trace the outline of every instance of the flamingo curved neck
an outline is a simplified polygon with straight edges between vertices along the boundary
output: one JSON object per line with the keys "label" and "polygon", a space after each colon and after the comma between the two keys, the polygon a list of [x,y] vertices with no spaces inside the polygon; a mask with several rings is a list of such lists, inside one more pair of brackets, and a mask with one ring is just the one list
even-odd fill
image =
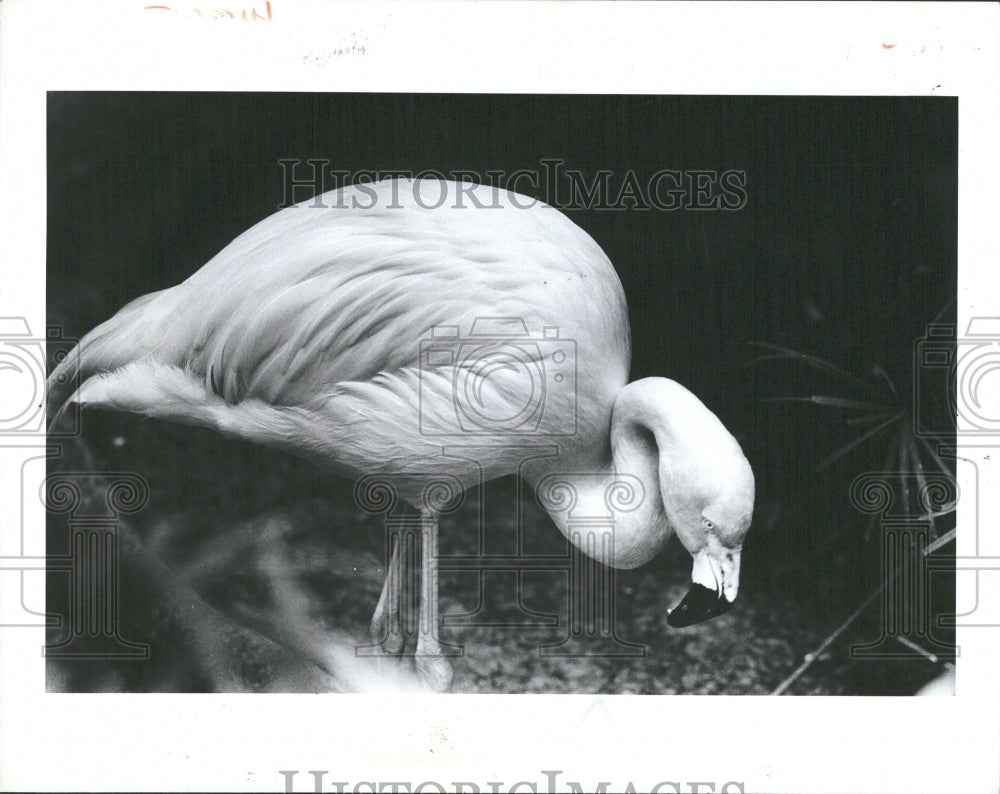
{"label": "flamingo curved neck", "polygon": [[[633,568],[645,563],[657,553],[674,533],[670,515],[677,515],[684,503],[697,496],[697,483],[691,483],[687,465],[693,454],[691,437],[706,415],[719,422],[698,399],[677,383],[661,378],[649,378],[623,386],[615,402],[611,420],[611,447],[604,464],[590,471],[560,471],[557,465],[531,482],[539,499],[562,533],[589,556],[617,568]],[[665,494],[661,483],[670,489]]]}

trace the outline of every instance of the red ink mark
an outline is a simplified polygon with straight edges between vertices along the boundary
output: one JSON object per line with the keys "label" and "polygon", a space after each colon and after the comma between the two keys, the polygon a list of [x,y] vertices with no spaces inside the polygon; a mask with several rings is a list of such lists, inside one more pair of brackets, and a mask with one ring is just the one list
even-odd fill
{"label": "red ink mark", "polygon": [[896,44],[887,44],[883,42],[882,45],[883,49],[888,50],[889,50],[897,46]]}
{"label": "red ink mark", "polygon": [[243,21],[258,20],[269,21],[273,20],[271,4],[269,0],[265,0],[265,10],[263,15],[254,7],[248,9],[240,9],[238,12],[227,8],[219,8],[211,9],[207,12],[199,7],[190,7],[185,9],[162,5],[146,5],[143,10],[158,10],[171,11],[176,14],[184,12],[190,17],[204,18],[208,16],[212,20],[230,19],[234,20],[238,18]]}

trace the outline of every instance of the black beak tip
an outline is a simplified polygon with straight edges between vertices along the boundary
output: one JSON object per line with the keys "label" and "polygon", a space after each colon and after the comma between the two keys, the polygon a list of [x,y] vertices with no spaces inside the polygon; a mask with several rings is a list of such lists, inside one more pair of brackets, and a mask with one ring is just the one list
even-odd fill
{"label": "black beak tip", "polygon": [[712,590],[700,584],[694,584],[678,606],[669,612],[667,624],[675,628],[683,628],[725,613],[731,608],[732,603]]}

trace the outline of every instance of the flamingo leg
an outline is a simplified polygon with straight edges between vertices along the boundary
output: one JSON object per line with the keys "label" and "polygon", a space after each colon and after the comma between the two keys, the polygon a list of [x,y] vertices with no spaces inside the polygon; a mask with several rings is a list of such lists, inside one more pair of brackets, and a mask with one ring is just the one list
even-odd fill
{"label": "flamingo leg", "polygon": [[438,558],[438,515],[424,509],[421,513],[422,544],[421,595],[420,599],[418,637],[415,662],[417,671],[425,683],[434,691],[445,691],[451,683],[453,675],[452,665],[443,653],[438,636],[439,619]]}
{"label": "flamingo leg", "polygon": [[403,651],[405,637],[400,617],[400,604],[404,577],[402,552],[403,536],[398,536],[393,539],[393,544],[385,579],[370,625],[370,635],[373,642],[381,646],[388,654],[397,655]]}

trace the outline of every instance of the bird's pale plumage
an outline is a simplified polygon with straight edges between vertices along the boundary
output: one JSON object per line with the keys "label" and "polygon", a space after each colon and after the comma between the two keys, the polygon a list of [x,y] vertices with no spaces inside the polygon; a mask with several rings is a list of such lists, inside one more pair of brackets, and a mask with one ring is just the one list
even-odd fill
{"label": "bird's pale plumage", "polygon": [[[383,474],[397,478],[402,495],[418,508],[422,486],[434,476],[456,476],[463,486],[517,471],[542,489],[554,471],[572,481],[580,499],[603,507],[616,476],[633,476],[645,496],[640,504],[618,514],[605,544],[584,544],[571,527],[569,507],[547,505],[556,525],[577,545],[607,564],[630,567],[648,560],[675,531],[695,560],[695,583],[709,594],[682,605],[675,626],[720,612],[715,604],[732,601],[738,584],[739,550],[753,510],[753,476],[739,446],[714,415],[685,388],[660,378],[627,384],[631,344],[624,295],[616,272],[598,244],[561,212],[528,198],[488,187],[398,180],[345,188],[278,212],[241,235],[188,280],[173,288],[139,298],[82,339],[78,352],[50,375],[50,410],[69,400],[216,428],[220,432],[291,450],[345,475]],[[500,342],[521,340],[520,363],[478,369],[476,357],[422,358],[422,346],[443,326],[465,340],[486,327]],[[457,399],[474,399],[491,416],[510,417],[529,404],[544,406],[525,426],[484,422],[470,434],[455,421]],[[522,467],[524,441],[556,444],[558,456]],[[459,466],[441,447],[465,444],[481,449],[475,466]]]}
{"label": "bird's pale plumage", "polygon": [[[481,187],[476,190],[486,208],[478,210],[465,195],[462,209],[425,209],[408,183],[383,182],[320,197],[328,209],[318,209],[316,198],[277,213],[244,233],[183,284],[139,299],[85,337],[80,348],[80,381],[99,377],[78,395],[83,403],[104,404],[157,417],[209,424],[224,432],[266,442],[309,445],[338,470],[353,474],[362,462],[344,443],[337,426],[361,426],[374,438],[407,434],[411,443],[427,437],[435,447],[454,421],[448,415],[439,433],[431,426],[440,411],[452,411],[453,372],[420,366],[420,346],[435,326],[454,325],[466,336],[480,317],[519,318],[536,340],[547,326],[578,345],[579,385],[591,398],[581,420],[606,431],[614,396],[627,380],[630,344],[624,297],[616,272],[598,245],[563,214],[543,204],[527,209],[527,198],[513,205],[507,192]],[[280,438],[255,422],[227,423],[225,406],[242,406],[247,420],[258,412],[288,431],[305,411],[309,418],[308,438]],[[503,391],[516,407],[527,399],[522,373],[493,372],[489,388]],[[577,394],[550,389],[546,408],[553,416],[573,409]],[[416,384],[422,374],[424,393],[423,432],[416,426]],[[190,401],[201,389],[203,420],[196,419]],[[391,454],[385,465],[403,462]],[[324,444],[323,430],[334,436]]]}

